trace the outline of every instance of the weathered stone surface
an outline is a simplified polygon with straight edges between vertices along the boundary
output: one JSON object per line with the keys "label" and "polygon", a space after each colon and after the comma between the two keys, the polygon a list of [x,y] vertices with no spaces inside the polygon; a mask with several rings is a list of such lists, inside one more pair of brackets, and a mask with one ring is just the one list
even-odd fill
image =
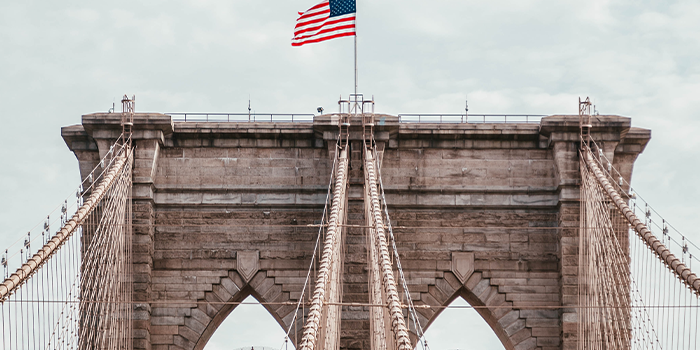
{"label": "weathered stone surface", "polygon": [[474,271],[474,253],[458,252],[452,252],[452,261],[451,270],[458,279],[464,284]]}
{"label": "weathered stone surface", "polygon": [[[253,294],[285,329],[292,323],[295,303],[302,297],[301,291],[311,261],[331,173],[337,133],[337,115],[318,115],[312,123],[175,123],[165,114],[136,114],[134,129],[135,155],[133,202],[134,300],[142,302],[135,311],[134,349],[201,349],[238,302]],[[418,318],[425,327],[439,315],[438,309],[459,297],[469,301],[494,331],[507,349],[575,349],[579,204],[578,117],[551,115],[538,124],[399,124],[396,116],[382,116],[384,123],[375,127],[378,144],[382,149],[381,172],[397,247],[413,303],[432,307],[418,309]],[[361,129],[353,126],[350,131],[351,152],[348,224],[361,226],[345,229],[343,301],[368,303],[367,255],[364,225]],[[81,175],[85,176],[121,131],[119,114],[94,114],[83,116],[83,124],[64,128],[61,135],[79,160]],[[598,116],[591,135],[604,144],[607,155],[629,180],[635,160],[650,138],[649,131],[630,127],[630,118]],[[341,327],[341,349],[369,349],[369,323],[367,307],[344,306]],[[291,340],[300,338],[303,323],[298,317],[292,328]],[[169,303],[148,305],[149,300]]]}
{"label": "weathered stone surface", "polygon": [[259,251],[239,251],[236,253],[237,259],[236,269],[241,276],[245,282],[249,282],[259,269]]}

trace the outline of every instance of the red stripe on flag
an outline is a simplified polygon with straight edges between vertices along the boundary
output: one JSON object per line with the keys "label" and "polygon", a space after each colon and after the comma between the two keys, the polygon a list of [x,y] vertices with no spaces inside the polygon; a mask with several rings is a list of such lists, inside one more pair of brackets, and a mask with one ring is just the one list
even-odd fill
{"label": "red stripe on flag", "polygon": [[303,33],[316,30],[325,27],[323,26],[327,26],[347,21],[354,21],[356,17],[352,16],[354,17],[343,18],[341,19],[328,21],[321,25],[313,27],[305,28],[301,30],[295,31],[295,37],[300,34]]}
{"label": "red stripe on flag", "polygon": [[349,32],[336,34],[331,36],[315,39],[305,41],[297,43],[292,43],[292,46],[301,46],[305,44],[321,42],[322,41],[328,40],[340,37],[350,36],[354,36],[356,34],[353,30],[353,32]]}
{"label": "red stripe on flag", "polygon": [[[327,10],[315,12],[316,13],[308,13],[308,11],[303,14],[302,16],[297,19],[297,22],[299,22],[306,18],[314,17],[323,14],[330,14],[330,9],[327,9]],[[324,17],[327,18],[328,18],[328,16]]]}
{"label": "red stripe on flag", "polygon": [[[313,20],[307,21],[303,23],[297,23],[296,27],[295,25],[295,30],[298,28],[304,26],[311,24],[317,23],[319,22],[323,22],[329,19],[329,17],[323,17]],[[296,31],[295,31],[295,35],[296,35]]]}
{"label": "red stripe on flag", "polygon": [[308,9],[305,13],[325,6],[329,7],[330,6],[329,1],[325,1],[325,2],[320,3],[316,5],[311,8]]}
{"label": "red stripe on flag", "polygon": [[330,28],[324,29],[317,32],[311,35],[301,36],[299,37],[295,37],[294,40],[302,40],[316,36],[326,33],[344,29],[352,29],[356,28],[354,23],[346,25]]}
{"label": "red stripe on flag", "polygon": [[294,28],[294,36],[292,40],[292,46],[301,46],[308,43],[315,43],[340,37],[356,35],[355,30],[355,13],[348,13],[334,18],[330,18],[330,2],[326,0],[301,13]]}

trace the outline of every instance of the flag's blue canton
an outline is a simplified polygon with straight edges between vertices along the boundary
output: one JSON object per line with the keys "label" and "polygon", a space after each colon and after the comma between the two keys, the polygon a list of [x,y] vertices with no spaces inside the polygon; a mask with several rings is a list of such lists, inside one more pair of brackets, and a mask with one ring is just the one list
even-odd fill
{"label": "flag's blue canton", "polygon": [[357,12],[356,11],[356,0],[330,0],[329,3],[330,9],[330,13],[329,17],[339,16]]}

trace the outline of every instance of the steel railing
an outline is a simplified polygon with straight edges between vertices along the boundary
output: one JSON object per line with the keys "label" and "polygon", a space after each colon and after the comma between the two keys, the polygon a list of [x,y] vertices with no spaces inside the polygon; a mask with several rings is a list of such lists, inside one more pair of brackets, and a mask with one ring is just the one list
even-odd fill
{"label": "steel railing", "polygon": [[173,121],[182,122],[256,122],[313,122],[314,114],[293,114],[271,113],[192,113],[181,113],[164,113],[173,117]]}
{"label": "steel railing", "polygon": [[463,114],[399,114],[399,122],[402,123],[540,123],[541,119],[546,115],[505,114],[471,114],[467,115]]}
{"label": "steel railing", "polygon": [[[467,115],[463,114],[398,114],[399,123],[528,123],[539,123],[545,115],[511,114],[471,114]],[[165,113],[173,117],[173,121],[180,122],[293,122],[312,123],[315,116],[314,114],[294,114],[272,113],[182,113]]]}

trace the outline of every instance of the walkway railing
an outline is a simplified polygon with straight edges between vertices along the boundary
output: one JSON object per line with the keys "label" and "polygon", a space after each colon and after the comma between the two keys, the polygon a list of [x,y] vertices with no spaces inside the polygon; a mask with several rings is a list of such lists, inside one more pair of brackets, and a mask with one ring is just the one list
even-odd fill
{"label": "walkway railing", "polygon": [[[471,123],[475,124],[484,123],[517,123],[538,124],[545,115],[511,114],[472,114],[468,115],[460,114],[399,114],[399,123]],[[186,113],[179,112],[175,113],[165,113],[173,117],[173,121],[180,122],[289,122],[312,123],[315,116],[314,114],[293,114],[271,113]]]}
{"label": "walkway railing", "polygon": [[545,115],[505,114],[471,114],[467,115],[463,114],[399,114],[399,122],[402,123],[533,123],[538,124]]}
{"label": "walkway railing", "polygon": [[290,114],[268,113],[190,113],[181,113],[165,113],[173,117],[173,121],[180,122],[264,122],[313,122],[314,114]]}

